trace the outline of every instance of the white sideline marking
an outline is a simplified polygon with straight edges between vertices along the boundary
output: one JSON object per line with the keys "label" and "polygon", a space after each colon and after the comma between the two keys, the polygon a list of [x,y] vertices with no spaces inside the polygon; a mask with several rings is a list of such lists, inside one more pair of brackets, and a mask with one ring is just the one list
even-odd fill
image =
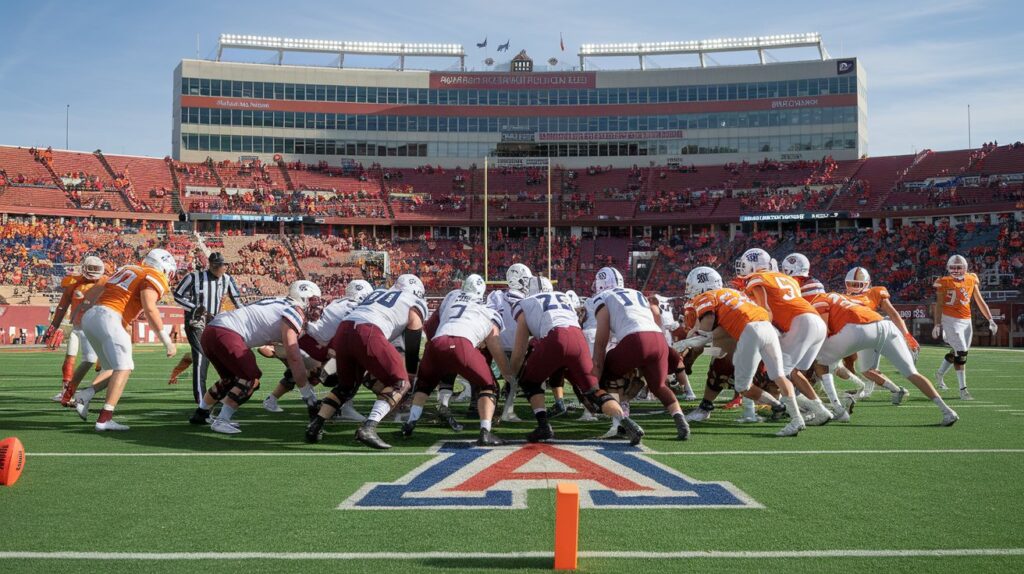
{"label": "white sideline marking", "polygon": [[[354,560],[392,560],[469,559],[552,558],[553,552],[548,551],[496,552],[366,552],[163,552],[52,552],[0,551],[0,559],[119,560]],[[1024,548],[963,548],[959,549],[860,549],[765,551],[682,551],[660,552],[628,551],[579,551],[580,558],[698,559],[703,558],[726,559],[821,558],[866,558],[1015,556],[1024,556]]]}
{"label": "white sideline marking", "polygon": [[[385,452],[365,451],[313,452],[263,452],[208,451],[204,452],[36,452],[25,452],[29,457],[116,457],[135,458],[158,457],[333,457],[356,456],[390,457],[397,456],[435,456],[434,452]],[[1024,448],[992,449],[890,449],[868,450],[800,450],[760,451],[756,450],[716,451],[644,451],[644,454],[656,456],[727,456],[810,455],[890,454],[1024,454]]]}

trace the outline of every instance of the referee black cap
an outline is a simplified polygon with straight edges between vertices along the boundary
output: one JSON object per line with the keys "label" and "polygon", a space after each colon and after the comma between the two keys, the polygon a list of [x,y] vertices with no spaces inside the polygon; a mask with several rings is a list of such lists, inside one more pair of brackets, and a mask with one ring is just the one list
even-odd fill
{"label": "referee black cap", "polygon": [[210,253],[208,260],[210,268],[223,266],[225,262],[223,257],[221,253],[217,252]]}

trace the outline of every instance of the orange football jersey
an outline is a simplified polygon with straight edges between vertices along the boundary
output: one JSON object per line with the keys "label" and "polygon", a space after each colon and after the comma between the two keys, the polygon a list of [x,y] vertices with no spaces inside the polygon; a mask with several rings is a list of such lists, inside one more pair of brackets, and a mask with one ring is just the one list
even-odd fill
{"label": "orange football jersey", "polygon": [[121,314],[123,323],[127,325],[137,318],[142,309],[140,293],[145,288],[155,289],[160,297],[169,290],[169,285],[163,273],[156,269],[148,266],[129,265],[121,268],[110,277],[96,304],[105,306]]}
{"label": "orange football jersey", "polygon": [[863,293],[856,295],[847,295],[845,296],[864,305],[873,310],[877,311],[882,301],[890,299],[890,295],[887,289],[883,286],[876,286]]}
{"label": "orange football jersey", "polygon": [[730,288],[724,288],[706,292],[693,299],[693,304],[697,320],[708,313],[715,313],[717,326],[721,326],[733,339],[738,341],[743,330],[748,323],[769,320],[768,312],[759,306],[741,292]]}
{"label": "orange football jersey", "polygon": [[962,319],[971,319],[971,302],[973,295],[979,284],[977,275],[973,273],[967,273],[963,280],[957,280],[951,276],[947,276],[937,279],[933,286],[939,294],[942,307],[942,315]]}
{"label": "orange football jersey", "polygon": [[746,278],[745,292],[751,295],[756,287],[764,288],[767,298],[767,305],[771,311],[773,324],[783,332],[788,332],[794,318],[802,314],[816,312],[813,306],[801,296],[801,287],[798,282],[791,277],[782,273],[770,271],[762,271],[751,275]]}
{"label": "orange football jersey", "polygon": [[84,299],[87,291],[95,284],[101,284],[106,281],[106,277],[102,277],[95,281],[90,280],[79,274],[67,275],[61,282],[61,286],[64,290],[64,296],[67,300],[69,305],[69,316],[73,317],[77,309]]}
{"label": "orange football jersey", "polygon": [[823,317],[827,313],[828,335],[833,335],[837,333],[848,324],[867,324],[882,321],[882,316],[868,306],[849,296],[836,293],[822,293],[812,296],[810,301],[813,306]]}

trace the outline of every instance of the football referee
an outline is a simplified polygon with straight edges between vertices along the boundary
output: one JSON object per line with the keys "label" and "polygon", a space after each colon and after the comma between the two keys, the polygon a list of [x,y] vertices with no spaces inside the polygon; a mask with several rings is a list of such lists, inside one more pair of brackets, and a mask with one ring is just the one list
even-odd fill
{"label": "football referee", "polygon": [[239,291],[232,277],[226,273],[227,269],[223,256],[216,251],[208,257],[208,270],[195,270],[183,278],[174,290],[174,300],[185,309],[185,332],[191,348],[192,366],[192,388],[197,404],[206,392],[206,380],[209,361],[203,354],[200,339],[207,322],[220,312],[223,299],[225,295],[229,297],[236,308],[243,306],[239,298]]}

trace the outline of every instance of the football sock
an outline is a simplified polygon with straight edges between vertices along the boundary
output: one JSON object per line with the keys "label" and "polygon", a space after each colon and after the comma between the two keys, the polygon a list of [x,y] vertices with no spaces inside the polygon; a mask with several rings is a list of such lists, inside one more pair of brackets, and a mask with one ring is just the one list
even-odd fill
{"label": "football sock", "polygon": [[374,402],[370,413],[367,420],[377,423],[381,421],[391,409],[390,405],[387,401],[378,399]]}
{"label": "football sock", "polygon": [[453,390],[443,389],[438,392],[438,402],[441,406],[445,407],[449,407],[449,402],[453,394]]}
{"label": "football sock", "polygon": [[97,392],[95,388],[90,385],[81,391],[81,397],[86,401],[90,401]]}
{"label": "football sock", "polygon": [[612,416],[612,427],[614,428],[619,426],[623,417],[616,416]]}
{"label": "football sock", "polygon": [[563,410],[564,408],[564,403],[563,399],[556,399],[554,403],[555,408],[559,410]]}
{"label": "football sock", "polygon": [[412,405],[410,409],[408,422],[414,422],[418,420],[422,415],[423,410],[423,406],[416,405]]}
{"label": "football sock", "polygon": [[[857,387],[858,391],[867,392],[867,387],[868,383],[862,379],[857,375],[849,371],[848,376],[848,380]],[[873,389],[873,383],[872,385],[872,391]]]}
{"label": "football sock", "polygon": [[743,418],[753,418],[756,414],[756,405],[754,401],[748,398],[744,397],[742,400],[743,410]]}
{"label": "football sock", "polygon": [[786,405],[787,412],[790,416],[792,421],[796,422],[801,425],[803,425],[804,421],[798,405],[796,397],[784,397],[780,400]]}
{"label": "football sock", "polygon": [[900,387],[886,377],[884,384],[883,382],[882,387],[889,391],[894,393],[899,391]]}
{"label": "football sock", "polygon": [[300,393],[303,399],[309,404],[316,402],[317,396],[314,388],[312,384],[307,384],[306,386],[299,389]]}
{"label": "football sock", "polygon": [[199,408],[203,410],[210,411],[213,405],[209,404],[205,401],[205,397],[203,397],[202,399],[201,397],[199,404]]}
{"label": "football sock", "polygon": [[934,397],[933,401],[939,408],[943,414],[948,414],[953,412],[944,401],[942,397]]}
{"label": "football sock", "polygon": [[780,404],[779,400],[778,400],[767,392],[765,392],[757,399],[757,403],[774,406],[776,406]]}
{"label": "football sock", "polygon": [[534,414],[536,419],[539,425],[544,425],[548,424],[548,416],[545,408],[535,409]]}
{"label": "football sock", "polygon": [[105,404],[97,420],[97,423],[104,423],[110,421],[115,407],[109,404]]}
{"label": "football sock", "polygon": [[66,355],[62,367],[62,381],[66,384],[73,378],[74,370],[75,357],[71,355]]}
{"label": "football sock", "polygon": [[962,389],[967,387],[966,378],[966,371],[962,369],[963,370],[956,371],[956,376],[958,381],[959,387]]}
{"label": "football sock", "polygon": [[491,431],[491,419],[481,419],[480,424],[481,431],[482,430],[487,431]]}
{"label": "football sock", "polygon": [[826,373],[821,376],[821,380],[822,386],[828,398],[833,405],[838,405],[840,404],[834,381],[833,375],[830,373]]}
{"label": "football sock", "polygon": [[223,404],[217,417],[217,419],[226,422],[230,421],[233,415],[237,410],[225,404]]}
{"label": "football sock", "polygon": [[953,367],[953,364],[949,362],[944,359],[938,371],[938,378],[942,378],[946,373],[949,369]]}

